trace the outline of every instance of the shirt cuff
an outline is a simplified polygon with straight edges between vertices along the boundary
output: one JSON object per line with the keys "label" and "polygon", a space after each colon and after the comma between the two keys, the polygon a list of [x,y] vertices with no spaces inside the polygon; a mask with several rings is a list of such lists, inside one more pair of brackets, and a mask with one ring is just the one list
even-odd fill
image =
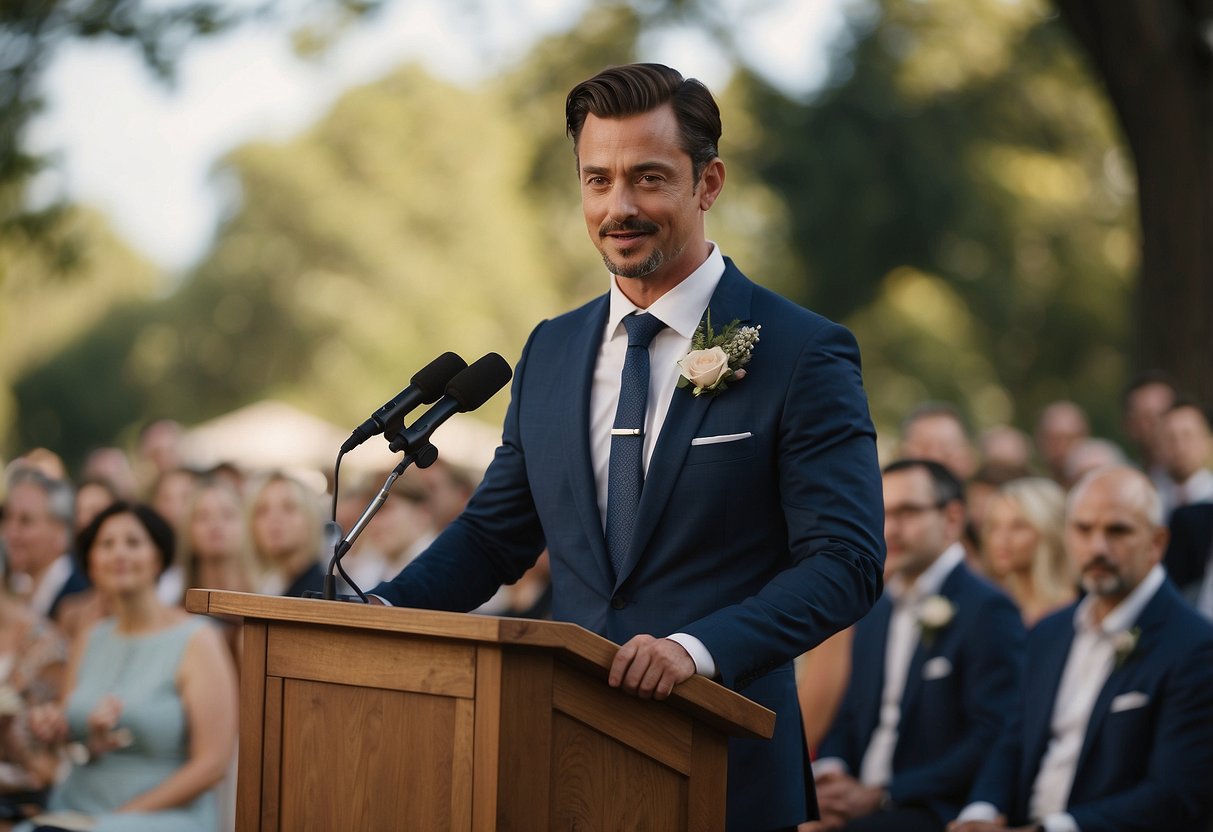
{"label": "shirt cuff", "polygon": [[395,606],[381,596],[376,594],[371,593],[367,593],[368,597],[372,597],[377,599],[385,606],[392,607]]}
{"label": "shirt cuff", "polygon": [[841,774],[849,774],[849,768],[842,758],[834,757],[827,757],[813,761],[811,765],[813,777],[817,779],[828,774],[840,773]]}
{"label": "shirt cuff", "polygon": [[958,822],[975,821],[994,822],[1000,813],[995,805],[987,802],[975,802],[966,806],[960,813],[957,818]]}
{"label": "shirt cuff", "polygon": [[1082,832],[1073,817],[1067,813],[1058,813],[1044,818],[1041,822],[1044,827],[1046,832]]}
{"label": "shirt cuff", "polygon": [[697,674],[712,679],[716,674],[716,669],[713,657],[701,641],[694,636],[684,633],[676,633],[666,637],[684,648],[691,657],[695,665]]}

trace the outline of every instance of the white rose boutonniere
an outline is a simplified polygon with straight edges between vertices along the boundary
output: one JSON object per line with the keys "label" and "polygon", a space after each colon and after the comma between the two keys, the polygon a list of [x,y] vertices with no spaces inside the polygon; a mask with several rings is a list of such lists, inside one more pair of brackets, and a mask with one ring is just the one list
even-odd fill
{"label": "white rose boutonniere", "polygon": [[710,311],[693,335],[690,352],[678,362],[681,373],[677,383],[679,388],[691,386],[693,396],[715,395],[728,388],[727,382],[741,380],[746,374],[744,367],[750,360],[754,346],[758,343],[760,326],[740,326],[740,320],[734,320],[718,333],[712,329]]}
{"label": "white rose boutonniere", "polygon": [[1130,629],[1115,633],[1112,638],[1115,655],[1115,667],[1120,668],[1136,650],[1140,636],[1140,628],[1135,627]]}
{"label": "white rose boutonniere", "polygon": [[925,645],[929,646],[937,634],[949,624],[955,617],[956,609],[950,600],[941,595],[932,595],[923,600],[919,606],[918,613],[918,622],[921,639]]}

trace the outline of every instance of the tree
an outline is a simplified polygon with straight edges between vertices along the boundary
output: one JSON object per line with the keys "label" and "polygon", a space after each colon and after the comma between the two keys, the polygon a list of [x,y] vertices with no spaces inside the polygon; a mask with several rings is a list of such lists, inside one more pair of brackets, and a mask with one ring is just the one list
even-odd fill
{"label": "tree", "polygon": [[1213,407],[1213,373],[1209,372],[1208,357],[1213,349],[1213,45],[1210,40],[1213,6],[1211,0],[1055,0],[1065,20],[1086,51],[1114,107],[1136,167],[1141,235],[1140,275],[1135,297],[1136,365],[1168,371],[1186,391]]}

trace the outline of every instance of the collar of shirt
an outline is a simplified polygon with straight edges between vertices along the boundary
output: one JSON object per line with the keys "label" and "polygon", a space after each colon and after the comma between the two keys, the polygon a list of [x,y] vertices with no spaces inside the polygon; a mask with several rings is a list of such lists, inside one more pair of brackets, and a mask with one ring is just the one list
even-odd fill
{"label": "collar of shirt", "polygon": [[680,283],[659,298],[646,310],[642,310],[630,301],[618,287],[618,278],[612,275],[611,282],[608,317],[605,331],[607,340],[627,336],[621,320],[627,315],[639,311],[646,311],[654,315],[684,339],[690,340],[698,326],[725,269],[723,257],[718,246],[712,243],[711,252],[703,264]]}
{"label": "collar of shirt", "polygon": [[964,561],[964,546],[958,542],[945,549],[937,558],[911,585],[907,586],[901,576],[895,575],[886,583],[886,589],[895,605],[915,604],[926,598],[939,593],[948,575]]}
{"label": "collar of shirt", "polygon": [[1110,636],[1130,629],[1136,621],[1145,607],[1161,587],[1165,579],[1165,572],[1161,565],[1156,564],[1134,590],[1105,616],[1100,625],[1095,623],[1093,616],[1094,597],[1089,595],[1081,601],[1075,611],[1074,625],[1076,632],[1095,632],[1098,627],[1101,635]]}

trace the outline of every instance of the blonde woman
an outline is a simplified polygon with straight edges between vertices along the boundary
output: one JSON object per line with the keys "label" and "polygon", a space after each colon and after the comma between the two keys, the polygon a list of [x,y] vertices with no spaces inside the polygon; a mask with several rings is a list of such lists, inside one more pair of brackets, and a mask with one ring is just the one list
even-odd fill
{"label": "blonde woman", "polygon": [[298,596],[309,590],[318,591],[323,588],[323,573],[320,563],[323,535],[323,522],[320,497],[297,479],[285,473],[277,472],[268,477],[255,492],[250,503],[249,518],[250,536],[261,576],[256,589],[263,594]]}
{"label": "blonde woman", "polygon": [[1075,579],[1062,543],[1065,493],[1054,481],[1041,477],[1028,477],[1005,483],[990,500],[982,533],[982,560],[985,571],[992,579],[1001,584],[1018,606],[1026,626],[1030,627],[1047,614],[1073,601],[1076,595]]}

